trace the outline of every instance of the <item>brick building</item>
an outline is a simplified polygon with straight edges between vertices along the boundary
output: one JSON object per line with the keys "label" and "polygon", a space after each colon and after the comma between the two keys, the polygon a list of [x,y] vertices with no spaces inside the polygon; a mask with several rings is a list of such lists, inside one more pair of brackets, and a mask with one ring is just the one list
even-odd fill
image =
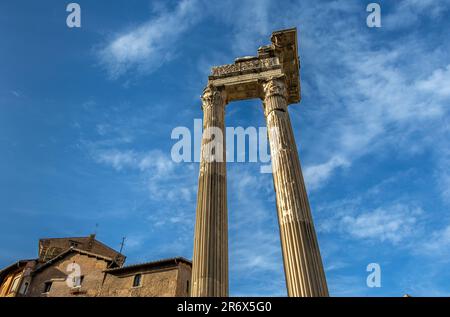
{"label": "brick building", "polygon": [[46,262],[66,250],[72,247],[78,249],[101,255],[113,259],[116,264],[120,266],[125,262],[126,257],[118,252],[95,239],[95,235],[93,234],[87,237],[56,238],[47,238],[39,240],[39,262]]}
{"label": "brick building", "polygon": [[181,257],[133,265],[116,268],[112,268],[105,270],[105,278],[100,292],[100,296],[141,297],[154,297],[158,296],[179,297],[188,297],[190,293],[191,262]]}
{"label": "brick building", "polygon": [[12,264],[5,268],[0,271],[0,297],[13,297],[20,296],[28,291],[31,279],[31,273],[37,264],[37,260],[31,259],[29,260],[20,260]]}
{"label": "brick building", "polygon": [[88,237],[56,238],[39,240],[39,255],[37,259],[19,261],[5,268],[0,271],[0,297],[58,297],[81,296],[93,297],[98,296],[142,297],[153,296],[190,296],[191,261],[180,257],[124,266],[125,256],[95,239],[95,234]]}

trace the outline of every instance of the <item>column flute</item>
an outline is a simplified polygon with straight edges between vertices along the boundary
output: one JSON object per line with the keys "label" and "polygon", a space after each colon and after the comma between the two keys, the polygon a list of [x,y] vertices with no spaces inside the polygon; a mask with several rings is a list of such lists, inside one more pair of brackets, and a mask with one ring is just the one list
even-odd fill
{"label": "column flute", "polygon": [[276,201],[280,231],[280,236],[288,295],[293,296],[311,297],[316,296],[328,296],[328,291],[318,244],[310,209],[293,132],[287,108],[287,90],[284,76],[279,76],[268,80],[262,83],[264,92],[263,101],[269,139],[273,173],[273,178],[276,195]]}
{"label": "column flute", "polygon": [[225,130],[224,118],[225,114],[226,96],[223,89],[208,85],[205,89],[202,96],[202,107],[204,115],[203,124],[203,131],[199,177],[195,228],[191,296],[210,297],[219,297],[228,296],[228,227],[227,204]]}

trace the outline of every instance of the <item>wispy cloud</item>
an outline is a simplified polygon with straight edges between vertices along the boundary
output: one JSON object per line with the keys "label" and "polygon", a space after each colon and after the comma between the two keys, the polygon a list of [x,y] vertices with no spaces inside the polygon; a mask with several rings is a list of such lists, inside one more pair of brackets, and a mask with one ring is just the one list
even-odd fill
{"label": "wispy cloud", "polygon": [[398,203],[390,204],[371,210],[365,210],[365,207],[360,205],[354,201],[342,206],[341,209],[335,209],[331,206],[334,210],[334,215],[323,221],[319,227],[320,232],[335,232],[357,240],[372,242],[389,242],[395,245],[407,239],[416,235],[418,231],[418,222],[424,211],[419,207]]}
{"label": "wispy cloud", "polygon": [[[185,166],[173,162],[170,156],[159,150],[154,150],[144,153],[140,153],[133,150],[122,150],[114,149],[100,149],[94,150],[92,154],[94,159],[98,162],[108,165],[119,171],[127,169],[136,171],[142,174],[146,180],[147,186],[152,199],[175,201],[183,200],[184,201],[192,201],[195,195],[194,187],[189,185],[186,181],[192,178],[194,170],[193,165]],[[176,182],[183,179],[182,185]]]}
{"label": "wispy cloud", "polygon": [[[97,162],[113,169],[129,178],[136,179],[131,183],[139,191],[145,190],[144,198],[139,208],[141,212],[140,219],[148,225],[148,232],[144,234],[137,235],[136,233],[131,235],[131,247],[136,259],[141,261],[161,257],[167,257],[176,255],[191,256],[192,245],[185,243],[192,238],[194,227],[195,201],[197,186],[197,176],[193,164],[175,164],[168,155],[157,149],[145,152],[140,152],[133,150],[122,150],[114,148],[91,150],[92,157]],[[163,234],[159,241],[160,246],[152,249],[150,253],[141,251],[140,247],[149,241],[144,237],[150,232],[167,232],[167,229],[176,232],[176,236]]]}
{"label": "wispy cloud", "polygon": [[440,69],[436,69],[429,77],[423,80],[417,82],[417,88],[430,93],[435,94],[443,98],[450,97],[450,64],[444,68]]}
{"label": "wispy cloud", "polygon": [[395,244],[400,242],[414,234],[417,221],[417,216],[424,212],[419,208],[411,208],[408,206],[397,204],[384,209],[385,208],[378,208],[372,211],[363,213],[353,216],[348,215],[343,217],[340,222],[341,230],[348,233],[358,239],[370,239],[377,240],[381,242],[388,241]]}
{"label": "wispy cloud", "polygon": [[[439,124],[440,120],[448,111],[446,98],[448,98],[448,59],[444,58],[441,52],[447,44],[438,42],[431,48],[429,42],[405,38],[402,47],[389,42],[373,45],[373,34],[360,30],[364,22],[358,20],[359,16],[348,14],[361,9],[350,2],[339,6],[332,3],[318,7],[300,4],[287,13],[284,20],[286,25],[298,25],[299,35],[300,57],[309,68],[302,68],[303,98],[302,104],[305,110],[300,113],[293,109],[294,124],[300,120],[306,120],[309,129],[302,131],[302,145],[308,146],[309,151],[305,161],[305,175],[311,190],[316,190],[325,185],[339,168],[351,166],[356,161],[368,155],[375,155],[390,147],[394,147],[408,155],[416,153],[429,147],[431,141],[426,136],[433,134],[436,139],[442,139],[443,132]],[[343,20],[330,17],[344,13],[350,18]],[[312,101],[309,95],[311,88],[316,93]],[[431,4],[422,10],[433,10]],[[329,27],[341,32],[328,32]],[[425,136],[417,140],[417,135]]]}
{"label": "wispy cloud", "polygon": [[119,171],[126,167],[138,167],[140,159],[134,152],[130,151],[123,152],[118,150],[106,150],[95,154],[95,158],[98,162],[103,163],[110,165],[115,169]]}
{"label": "wispy cloud", "polygon": [[402,28],[411,27],[414,25],[420,24],[422,18],[426,17],[430,17],[434,19],[441,18],[446,8],[445,3],[440,1],[426,0],[401,0],[392,12],[383,12],[383,15],[386,14],[384,25],[390,28]]}
{"label": "wispy cloud", "polygon": [[95,158],[98,162],[107,164],[119,171],[124,168],[137,169],[141,171],[150,171],[155,178],[167,177],[168,175],[172,174],[175,168],[175,165],[169,156],[164,155],[161,151],[157,150],[150,151],[146,153],[138,153],[132,150],[126,150],[122,151],[117,149],[112,149],[108,150],[100,150],[95,153]]}
{"label": "wispy cloud", "polygon": [[450,253],[450,225],[442,229],[435,231],[430,234],[429,238],[423,241],[419,246],[417,253],[426,253],[431,255],[440,257],[445,255],[447,258]]}
{"label": "wispy cloud", "polygon": [[11,93],[12,94],[16,97],[19,97],[17,98],[21,97],[21,93],[15,90],[12,90]]}
{"label": "wispy cloud", "polygon": [[332,296],[342,297],[355,296],[362,296],[368,292],[368,288],[366,287],[364,277],[360,276],[350,275],[336,274],[329,278],[327,280],[329,291]]}
{"label": "wispy cloud", "polygon": [[[230,276],[232,276],[232,286],[236,296],[246,295],[277,296],[284,295],[284,280],[279,237],[277,215],[271,175],[258,173],[259,167],[252,164],[234,165],[230,164],[228,171],[229,228]],[[261,277],[271,275],[271,284],[261,283]],[[251,281],[254,286],[248,289],[243,285],[242,281]]]}
{"label": "wispy cloud", "polygon": [[264,38],[273,30],[273,22],[270,16],[275,3],[270,0],[247,0],[236,2],[237,1],[211,2],[204,2],[207,12],[216,19],[220,19],[224,23],[230,27],[229,33],[232,35],[230,48],[233,54],[240,54],[244,55],[255,54],[255,48],[261,45],[258,41],[267,39]]}
{"label": "wispy cloud", "polygon": [[200,3],[196,0],[183,0],[175,7],[173,11],[163,11],[157,16],[142,24],[116,35],[98,50],[98,55],[100,62],[107,71],[111,78],[117,78],[129,72],[148,73],[158,68],[168,61],[174,58],[180,48],[179,44],[179,39],[190,27],[198,22],[203,15],[199,14],[197,5]]}
{"label": "wispy cloud", "polygon": [[348,160],[339,156],[334,156],[326,162],[321,164],[307,166],[304,171],[304,175],[305,181],[309,190],[313,190],[323,185],[330,176],[334,170],[340,167],[344,168],[349,166],[350,164]]}

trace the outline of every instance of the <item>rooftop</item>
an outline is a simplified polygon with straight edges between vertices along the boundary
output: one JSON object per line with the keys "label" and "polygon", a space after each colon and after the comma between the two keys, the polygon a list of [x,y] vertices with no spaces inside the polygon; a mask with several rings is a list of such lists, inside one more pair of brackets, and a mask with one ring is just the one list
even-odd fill
{"label": "rooftop", "polygon": [[192,267],[192,262],[184,257],[176,257],[172,258],[163,259],[155,261],[140,263],[121,267],[108,269],[103,272],[113,273],[111,274],[138,270],[143,269],[155,269],[165,267],[176,266],[180,263],[184,263]]}

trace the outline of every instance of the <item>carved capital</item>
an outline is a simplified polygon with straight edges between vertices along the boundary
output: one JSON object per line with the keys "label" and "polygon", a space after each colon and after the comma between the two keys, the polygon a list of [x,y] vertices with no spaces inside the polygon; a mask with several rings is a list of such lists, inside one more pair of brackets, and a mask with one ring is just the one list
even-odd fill
{"label": "carved capital", "polygon": [[287,90],[285,81],[284,76],[282,77],[274,77],[267,80],[262,83],[264,94],[264,99],[268,98],[269,97],[277,95],[282,97],[286,99],[288,98]]}
{"label": "carved capital", "polygon": [[203,110],[208,107],[211,107],[215,105],[224,105],[225,101],[224,94],[223,90],[222,92],[218,87],[208,84],[206,88],[205,88],[201,97],[202,103],[202,108]]}

